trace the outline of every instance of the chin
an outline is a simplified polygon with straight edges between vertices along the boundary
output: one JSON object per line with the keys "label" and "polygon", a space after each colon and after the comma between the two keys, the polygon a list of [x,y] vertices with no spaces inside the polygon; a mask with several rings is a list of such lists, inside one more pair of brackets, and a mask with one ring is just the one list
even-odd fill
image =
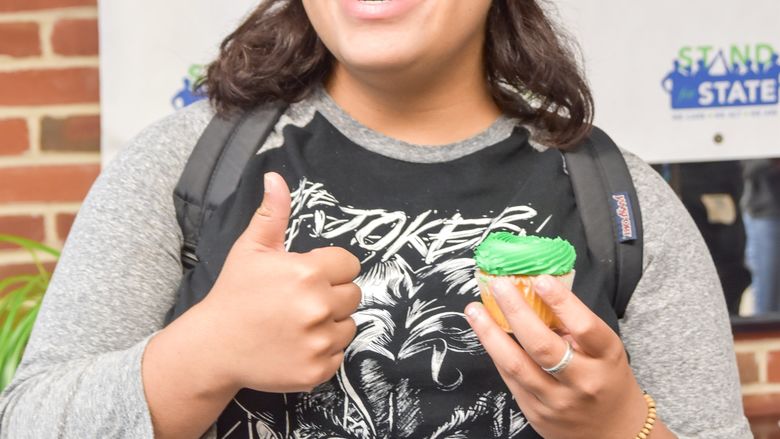
{"label": "chin", "polygon": [[338,54],[336,58],[350,70],[372,72],[391,72],[404,70],[416,64],[418,60],[424,58],[423,54],[419,53],[419,47],[407,49],[397,46],[388,47],[388,45],[371,44],[360,47],[350,47]]}

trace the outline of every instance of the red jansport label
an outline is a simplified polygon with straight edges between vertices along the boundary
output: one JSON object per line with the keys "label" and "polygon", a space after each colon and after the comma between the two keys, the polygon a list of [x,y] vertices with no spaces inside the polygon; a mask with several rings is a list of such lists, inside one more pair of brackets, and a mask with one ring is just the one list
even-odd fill
{"label": "red jansport label", "polygon": [[637,239],[636,232],[636,227],[630,198],[627,192],[613,193],[610,200],[618,235],[618,241],[623,242],[632,241]]}

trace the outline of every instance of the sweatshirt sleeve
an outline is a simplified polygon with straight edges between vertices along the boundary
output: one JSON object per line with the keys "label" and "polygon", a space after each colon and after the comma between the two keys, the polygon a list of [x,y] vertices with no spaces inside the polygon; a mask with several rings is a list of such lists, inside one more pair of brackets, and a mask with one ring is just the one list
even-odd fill
{"label": "sweatshirt sleeve", "polygon": [[632,367],[641,387],[657,400],[659,416],[680,439],[696,438],[727,439],[753,438],[743,412],[740,386],[729,319],[722,290],[712,261],[701,235],[684,207],[663,179],[636,156],[625,154],[638,194],[643,221],[645,239],[643,273],[620,325],[622,338],[631,359]]}
{"label": "sweatshirt sleeve", "polygon": [[148,338],[162,327],[164,316],[173,302],[181,275],[179,255],[181,236],[172,201],[172,192],[194,143],[212,115],[208,105],[197,104],[155,124],[136,137],[100,175],[81,207],[45,296],[41,310],[17,374],[0,399],[0,438],[152,438],[152,425],[142,386],[141,361]]}

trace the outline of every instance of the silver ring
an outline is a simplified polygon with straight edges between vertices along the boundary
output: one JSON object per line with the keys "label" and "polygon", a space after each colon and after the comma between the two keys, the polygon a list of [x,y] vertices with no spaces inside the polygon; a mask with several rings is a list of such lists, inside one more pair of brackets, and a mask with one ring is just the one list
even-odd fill
{"label": "silver ring", "polygon": [[551,375],[555,375],[561,372],[568,366],[572,359],[574,354],[573,348],[568,341],[564,340],[567,346],[566,350],[561,360],[556,365],[549,368],[542,367],[543,370]]}

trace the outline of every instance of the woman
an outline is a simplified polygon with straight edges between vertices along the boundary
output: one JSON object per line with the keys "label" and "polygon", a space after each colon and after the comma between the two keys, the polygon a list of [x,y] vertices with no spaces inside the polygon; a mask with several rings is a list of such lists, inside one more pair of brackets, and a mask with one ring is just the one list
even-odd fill
{"label": "woman", "polygon": [[[659,416],[651,437],[750,438],[741,405],[726,311],[711,261],[689,218],[663,182],[637,158],[626,155],[642,205],[646,241],[644,273],[618,329],[616,316],[604,310],[597,315],[560,284],[546,277],[536,287],[567,327],[564,338],[543,326],[505,284],[494,285],[518,341],[500,330],[475,300],[472,248],[492,229],[565,237],[578,248],[576,291],[598,290],[601,276],[589,260],[580,218],[558,150],[584,140],[592,115],[589,91],[536,1],[444,0],[336,1],[265,1],[225,43],[205,82],[213,105],[195,105],[144,131],[103,174],[85,202],[52,283],[20,372],[3,400],[3,437],[228,437],[375,438],[388,437],[637,438],[651,411],[642,391],[656,398]],[[195,142],[214,113],[242,111],[279,98],[292,104],[247,166],[236,191],[206,223],[198,250],[201,262],[181,281],[180,240],[170,194]],[[192,288],[195,278],[208,285],[207,297],[164,328],[164,316],[175,300],[177,287]],[[571,361],[557,373],[546,373],[567,354],[567,340],[573,347]]]}

